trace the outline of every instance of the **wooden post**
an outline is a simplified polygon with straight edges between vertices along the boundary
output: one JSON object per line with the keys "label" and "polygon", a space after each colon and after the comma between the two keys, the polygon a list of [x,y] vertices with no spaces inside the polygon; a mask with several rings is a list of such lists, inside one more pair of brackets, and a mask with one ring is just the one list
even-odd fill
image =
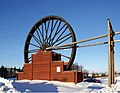
{"label": "wooden post", "polygon": [[114,37],[113,39],[114,35],[112,31],[111,44],[111,54],[112,66],[112,83],[113,85],[115,80],[115,76],[114,63]]}
{"label": "wooden post", "polygon": [[111,24],[109,18],[108,20],[108,86],[111,87],[111,84],[114,84],[114,75],[115,77],[114,72],[114,32],[113,32]]}

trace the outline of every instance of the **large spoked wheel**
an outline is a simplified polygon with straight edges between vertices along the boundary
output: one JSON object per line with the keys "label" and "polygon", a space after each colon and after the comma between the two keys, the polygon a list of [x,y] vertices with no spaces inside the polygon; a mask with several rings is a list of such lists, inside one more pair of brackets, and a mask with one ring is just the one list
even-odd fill
{"label": "large spoked wheel", "polygon": [[29,63],[31,60],[31,54],[33,54],[37,52],[39,50],[48,51],[52,50],[53,52],[60,53],[61,55],[61,60],[64,60],[65,62],[69,62],[67,66],[66,65],[66,70],[70,70],[72,65],[75,58],[76,52],[76,44],[70,46],[66,46],[59,48],[59,47],[55,49],[52,49],[52,48],[48,50],[47,48],[55,46],[59,46],[70,43],[75,42],[76,42],[76,38],[74,32],[72,28],[69,24],[68,22],[67,22],[62,18],[58,16],[49,16],[45,17],[39,21],[33,26],[28,35],[25,43],[24,52],[24,57],[25,63]]}

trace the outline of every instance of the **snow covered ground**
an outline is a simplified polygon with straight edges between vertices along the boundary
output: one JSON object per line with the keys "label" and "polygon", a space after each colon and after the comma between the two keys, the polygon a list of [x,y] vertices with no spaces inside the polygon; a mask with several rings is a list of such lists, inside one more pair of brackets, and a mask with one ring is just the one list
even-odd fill
{"label": "snow covered ground", "polygon": [[99,78],[102,82],[103,83],[91,83],[83,82],[75,84],[73,83],[68,83],[56,81],[52,81],[40,80],[19,80],[19,81],[11,79],[10,81],[10,79],[8,80],[9,79],[0,78],[0,93],[19,93],[24,92],[24,93],[43,92],[50,92],[54,93],[52,92],[62,93],[66,92],[71,93],[69,92],[75,93],[73,92],[78,93],[120,93],[120,76],[118,77],[116,77],[116,82],[110,89],[107,85],[107,81],[108,81],[107,79],[103,79]]}

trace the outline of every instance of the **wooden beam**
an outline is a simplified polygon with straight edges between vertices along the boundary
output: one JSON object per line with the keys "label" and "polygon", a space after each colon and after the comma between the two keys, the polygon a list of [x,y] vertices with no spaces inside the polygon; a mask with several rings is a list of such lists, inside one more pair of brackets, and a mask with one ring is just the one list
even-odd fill
{"label": "wooden beam", "polygon": [[108,22],[108,87],[111,87],[111,84],[114,84],[114,75],[115,77],[114,72],[114,33],[112,27],[112,26],[109,19],[108,18],[107,24]]}
{"label": "wooden beam", "polygon": [[109,42],[97,42],[99,43],[90,44],[86,44],[78,46],[76,47],[79,48],[92,46],[94,46],[106,44]]}
{"label": "wooden beam", "polygon": [[[108,44],[108,42],[98,42],[96,43],[90,44],[78,45],[77,44],[77,48],[81,48],[85,47],[94,46],[106,44]],[[60,50],[69,49],[73,47],[71,46],[65,46],[63,47],[55,46],[50,48],[53,50]],[[120,42],[120,40],[114,40],[114,43],[116,43]]]}
{"label": "wooden beam", "polygon": [[120,34],[120,32],[115,32],[114,31],[115,35]]}
{"label": "wooden beam", "polygon": [[[53,49],[55,49],[56,47],[56,49],[60,47],[71,46],[72,45],[81,43],[86,42],[93,40],[94,40],[106,37],[108,36],[108,34],[104,34],[104,35],[94,37],[83,40],[79,40],[79,41],[66,44],[65,44],[58,46],[54,46],[46,48],[46,50]],[[120,34],[120,32],[113,32],[113,36],[114,35]],[[113,42],[120,42],[120,40],[116,40]],[[99,43],[98,45],[100,45]],[[93,46],[92,44],[91,46]]]}
{"label": "wooden beam", "polygon": [[120,40],[114,40],[114,42],[117,42],[115,43],[120,42]]}
{"label": "wooden beam", "polygon": [[79,40],[78,42],[74,42],[66,44],[65,44],[58,46],[54,46],[46,48],[46,50],[53,49],[58,47],[62,47],[69,46],[80,43],[87,42],[89,41],[98,39],[103,38],[109,36],[107,34],[103,34],[105,35],[98,36],[91,38],[90,38],[83,40]]}
{"label": "wooden beam", "polygon": [[[91,44],[78,45],[77,48],[89,47],[90,46],[95,46],[99,45],[108,44],[108,42],[99,42]],[[72,48],[72,46],[61,46],[63,47],[57,46],[52,46],[54,47],[49,47],[45,49],[59,50]],[[120,42],[120,40],[114,40],[114,43],[116,43]]]}

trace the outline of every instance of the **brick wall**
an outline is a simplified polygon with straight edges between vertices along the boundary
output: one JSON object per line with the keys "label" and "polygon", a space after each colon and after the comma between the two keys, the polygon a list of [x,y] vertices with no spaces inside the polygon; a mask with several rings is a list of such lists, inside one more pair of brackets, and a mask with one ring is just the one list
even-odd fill
{"label": "brick wall", "polygon": [[35,64],[39,64],[50,63],[52,60],[52,51],[47,52],[43,51],[38,51],[37,53],[32,55],[32,63]]}
{"label": "brick wall", "polygon": [[47,80],[50,80],[50,63],[46,63],[42,64],[33,64],[33,79]]}
{"label": "brick wall", "polygon": [[61,55],[59,54],[54,53],[51,51],[47,52],[43,51],[38,51],[37,53],[32,55],[32,62],[30,63],[25,63],[24,66],[23,72],[19,72],[17,75],[17,79],[19,80],[26,79],[33,80],[31,79],[36,80],[34,79],[43,80],[56,80],[66,82],[75,82],[75,83],[79,82],[83,80],[83,73],[76,71],[64,71],[64,65],[65,67],[68,63],[69,62],[65,62],[61,61]]}
{"label": "brick wall", "polygon": [[17,79],[19,80],[23,80],[24,78],[24,72],[20,72],[18,73],[17,74]]}

